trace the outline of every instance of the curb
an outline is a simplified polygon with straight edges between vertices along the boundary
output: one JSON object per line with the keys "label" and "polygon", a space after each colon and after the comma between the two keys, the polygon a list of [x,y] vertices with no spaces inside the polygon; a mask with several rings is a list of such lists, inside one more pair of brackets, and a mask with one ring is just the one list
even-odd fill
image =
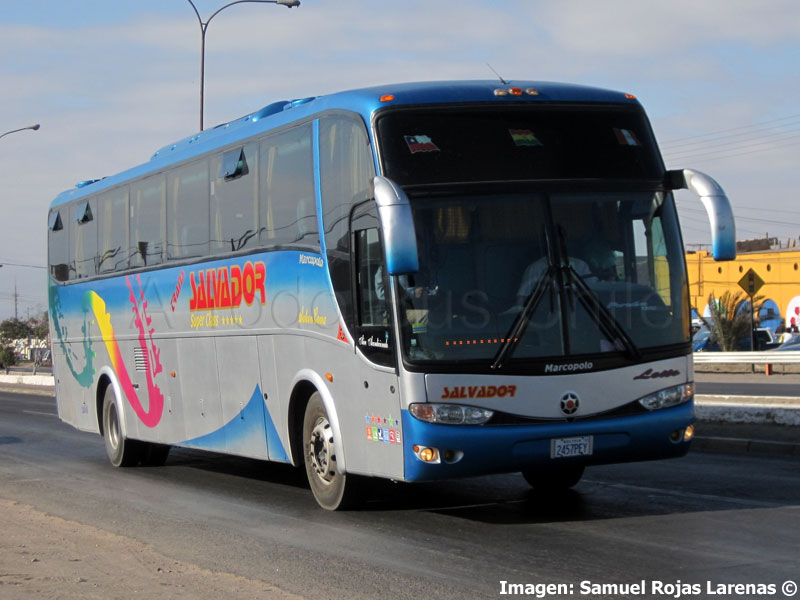
{"label": "curb", "polygon": [[43,386],[54,387],[54,375],[38,375],[16,374],[0,374],[0,384],[13,385],[36,386]]}
{"label": "curb", "polygon": [[792,426],[800,426],[800,398],[778,397],[721,396],[704,395],[695,397],[695,413],[698,420],[716,422],[787,425]]}
{"label": "curb", "polygon": [[730,453],[738,454],[745,453],[787,457],[800,456],[800,443],[784,442],[765,440],[754,440],[741,438],[723,437],[712,437],[696,436],[692,442],[692,451]]}

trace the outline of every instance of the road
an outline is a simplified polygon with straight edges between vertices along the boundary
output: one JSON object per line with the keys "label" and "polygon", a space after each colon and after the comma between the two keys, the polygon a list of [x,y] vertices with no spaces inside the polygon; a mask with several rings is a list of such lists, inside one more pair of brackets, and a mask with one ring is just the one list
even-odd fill
{"label": "road", "polygon": [[[561,583],[574,585],[566,597],[662,597],[654,595],[581,594],[580,581],[607,584],[674,582],[705,584],[763,583],[780,585],[786,580],[800,581],[800,472],[795,459],[695,452],[680,460],[592,468],[573,491],[553,499],[533,493],[518,474],[421,485],[382,483],[373,490],[373,500],[359,512],[329,513],[318,508],[298,471],[279,465],[177,449],[162,468],[115,469],[108,464],[101,437],[77,431],[57,420],[53,398],[0,392],[0,496],[61,518],[143,543],[165,556],[220,573],[234,574],[306,598],[500,598],[502,581],[518,584]],[[0,572],[0,597],[5,597]]]}
{"label": "road", "polygon": [[762,397],[766,396],[787,397],[800,397],[800,374],[782,374],[766,376],[762,373],[750,374],[739,373],[735,374],[725,373],[706,373],[695,371],[695,377],[696,393],[700,395],[741,396],[751,396]]}

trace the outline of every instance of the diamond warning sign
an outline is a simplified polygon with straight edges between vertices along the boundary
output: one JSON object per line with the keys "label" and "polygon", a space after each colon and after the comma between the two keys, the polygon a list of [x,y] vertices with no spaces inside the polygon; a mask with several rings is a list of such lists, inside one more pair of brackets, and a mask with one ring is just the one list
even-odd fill
{"label": "diamond warning sign", "polygon": [[756,294],[765,283],[753,269],[749,269],[739,281],[738,284],[748,295],[753,296]]}

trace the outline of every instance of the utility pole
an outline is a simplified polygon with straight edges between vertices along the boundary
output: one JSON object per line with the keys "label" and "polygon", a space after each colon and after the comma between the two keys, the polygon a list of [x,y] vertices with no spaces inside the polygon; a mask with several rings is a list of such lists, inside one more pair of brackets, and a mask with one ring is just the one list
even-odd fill
{"label": "utility pole", "polygon": [[18,303],[17,284],[16,279],[15,277],[14,294],[14,315],[15,321],[18,320]]}

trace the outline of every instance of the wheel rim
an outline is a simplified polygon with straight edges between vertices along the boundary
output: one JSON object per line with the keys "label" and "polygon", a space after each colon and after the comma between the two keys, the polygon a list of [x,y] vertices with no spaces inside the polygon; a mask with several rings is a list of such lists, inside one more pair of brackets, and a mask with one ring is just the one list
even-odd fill
{"label": "wheel rim", "polygon": [[321,482],[327,485],[331,484],[335,476],[335,462],[336,458],[335,447],[331,425],[325,417],[318,417],[311,432],[309,442],[309,455],[311,468]]}
{"label": "wheel rim", "polygon": [[120,439],[119,425],[117,417],[115,405],[112,403],[109,408],[109,415],[107,427],[108,429],[108,436],[109,442],[114,449],[118,448]]}

